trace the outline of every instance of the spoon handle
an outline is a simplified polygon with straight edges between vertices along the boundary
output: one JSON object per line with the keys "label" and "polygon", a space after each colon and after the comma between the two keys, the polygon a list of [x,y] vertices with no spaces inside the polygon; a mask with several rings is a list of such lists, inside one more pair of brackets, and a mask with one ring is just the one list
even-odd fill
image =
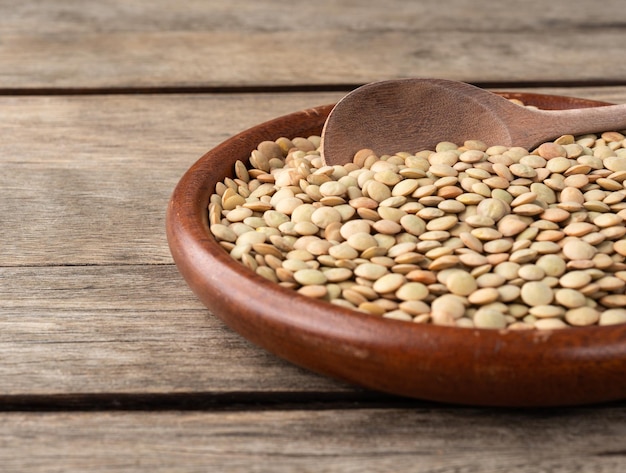
{"label": "spoon handle", "polygon": [[553,111],[549,110],[540,110],[536,111],[542,124],[542,129],[538,129],[535,136],[532,137],[535,145],[552,138],[566,130],[568,134],[577,135],[607,131],[622,131],[626,130],[626,104],[621,104],[617,105],[612,105],[580,109],[573,109]]}

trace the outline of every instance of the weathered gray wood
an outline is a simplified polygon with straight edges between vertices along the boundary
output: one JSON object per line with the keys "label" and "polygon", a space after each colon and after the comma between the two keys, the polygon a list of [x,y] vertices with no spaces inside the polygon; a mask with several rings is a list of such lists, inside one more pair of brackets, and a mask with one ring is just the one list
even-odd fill
{"label": "weathered gray wood", "polygon": [[165,238],[164,216],[169,197],[179,179],[188,168],[207,151],[225,139],[244,129],[283,114],[336,101],[343,94],[275,94],[51,97],[0,97],[0,200],[2,207],[0,214],[0,265],[107,264],[170,263],[171,259]]}
{"label": "weathered gray wood", "polygon": [[626,410],[623,406],[610,409],[560,409],[549,412],[501,411],[438,408],[430,409],[370,409],[216,412],[197,412],[23,413],[0,414],[0,463],[4,472],[94,472],[203,472],[210,471],[247,472],[358,472],[367,471],[544,473],[553,472],[573,472],[622,473],[626,467]]}
{"label": "weathered gray wood", "polygon": [[[304,108],[334,102],[344,94],[338,93],[286,94],[182,95],[51,97],[0,97],[0,139],[1,147],[0,200],[3,208],[0,214],[0,266],[68,264],[159,264],[171,262],[164,231],[164,214],[171,191],[187,168],[205,152],[233,134],[263,121]],[[590,89],[535,89],[626,103],[626,88]]]}
{"label": "weathered gray wood", "polygon": [[17,3],[6,0],[0,2],[2,18],[0,25],[0,89],[96,88],[281,86],[362,83],[385,78],[426,76],[476,81],[623,81],[626,68],[623,58],[626,13],[620,0],[603,1],[601,6],[582,0],[560,4],[534,0],[521,4],[513,0],[497,2],[453,0],[442,9],[439,2],[339,2],[324,0],[319,2],[266,0],[258,2],[194,2],[139,1],[131,5],[121,0],[97,2],[64,1],[42,2],[31,0]]}
{"label": "weathered gray wood", "polygon": [[201,305],[185,284],[173,265],[80,266],[0,268],[0,397],[57,395],[144,394],[200,393],[209,398],[226,393],[345,392],[354,390],[344,385],[294,367],[255,347],[227,328]]}
{"label": "weathered gray wood", "polygon": [[298,0],[286,3],[282,0],[233,0],[227,5],[219,0],[181,0],[176,6],[166,0],[137,0],[130,5],[122,0],[104,0],[97,2],[86,2],[79,0],[53,0],[45,2],[26,0],[18,3],[2,0],[0,4],[3,11],[3,31],[13,33],[51,34],[96,32],[173,31],[198,31],[215,30],[236,32],[282,30],[297,32],[308,28],[324,31],[343,28],[355,31],[371,30],[373,24],[380,30],[415,30],[424,29],[458,31],[474,29],[483,31],[558,30],[583,25],[590,27],[620,28],[623,17],[620,0],[605,0],[594,7],[584,0],[570,0],[566,4],[554,3],[548,6],[540,0],[527,0],[524,4],[524,11],[511,9],[519,5],[510,0],[495,2],[476,0],[472,3],[462,0],[448,0],[444,9],[441,4],[431,0],[423,1],[418,5],[400,0],[390,0],[384,5],[359,2],[335,2],[331,0],[319,0],[314,3]]}

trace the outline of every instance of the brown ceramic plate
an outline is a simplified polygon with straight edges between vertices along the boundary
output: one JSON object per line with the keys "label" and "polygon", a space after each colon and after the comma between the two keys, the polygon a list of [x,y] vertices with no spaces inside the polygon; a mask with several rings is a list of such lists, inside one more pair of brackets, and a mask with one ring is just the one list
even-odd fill
{"label": "brown ceramic plate", "polygon": [[[232,259],[214,240],[208,228],[207,205],[216,183],[233,174],[235,160],[247,160],[251,152],[263,140],[319,134],[332,105],[301,111],[261,124],[234,136],[207,153],[186,172],[173,193],[167,212],[167,235],[173,257],[181,273],[193,291],[211,311],[242,336],[278,356],[316,372],[376,390],[427,400],[475,405],[510,406],[545,406],[596,403],[626,398],[626,325],[565,329],[558,331],[505,331],[455,328],[416,324],[379,318],[307,298],[262,278]],[[582,99],[532,94],[502,94],[545,109],[579,108],[606,104]]]}

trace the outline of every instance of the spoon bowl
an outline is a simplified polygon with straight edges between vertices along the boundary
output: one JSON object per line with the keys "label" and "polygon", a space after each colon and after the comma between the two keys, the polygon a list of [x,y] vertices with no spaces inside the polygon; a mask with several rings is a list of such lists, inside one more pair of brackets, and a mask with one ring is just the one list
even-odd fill
{"label": "spoon bowl", "polygon": [[414,152],[432,148],[441,141],[449,141],[460,144],[469,139],[478,139],[489,145],[520,146],[530,150],[541,143],[565,134],[579,134],[626,129],[626,104],[566,110],[537,110],[521,106],[493,93],[466,83],[440,79],[403,79],[370,83],[354,90],[337,103],[327,118],[322,133],[322,156],[327,165],[350,163],[358,150],[368,148],[380,155],[403,151]]}

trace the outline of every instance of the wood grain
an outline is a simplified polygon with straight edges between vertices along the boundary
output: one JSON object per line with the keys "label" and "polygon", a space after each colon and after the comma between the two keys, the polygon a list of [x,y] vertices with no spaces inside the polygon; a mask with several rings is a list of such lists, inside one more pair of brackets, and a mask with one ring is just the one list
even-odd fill
{"label": "wood grain", "polygon": [[5,0],[0,4],[3,15],[0,48],[3,66],[0,70],[0,89],[13,90],[178,87],[202,87],[215,88],[355,84],[376,80],[418,76],[493,82],[574,81],[623,82],[626,66],[622,58],[626,15],[619,0],[605,1],[601,8],[583,0],[568,2],[567,8],[537,0],[525,2],[522,12],[514,0],[480,3],[453,0],[440,9],[437,2],[386,2],[350,3],[325,0],[319,2],[266,0],[258,2],[237,1],[232,3],[185,1],[173,5],[163,0],[133,2],[131,7],[121,0],[97,2],[59,1],[42,3],[32,0],[16,3]]}
{"label": "wood grain", "polygon": [[626,407],[615,407],[611,409],[591,409],[540,411],[494,411],[440,408],[430,409],[369,409],[213,412],[7,413],[0,415],[0,460],[4,472],[139,472],[196,472],[217,471],[240,472],[328,472],[399,471],[452,473],[457,472],[475,472],[539,473],[579,471],[605,473],[622,473],[626,465]]}
{"label": "wood grain", "polygon": [[0,379],[0,397],[15,396],[122,394],[200,393],[205,399],[225,393],[264,392],[340,392],[354,389],[299,369],[280,360],[257,348],[227,329],[200,304],[186,286],[173,265],[155,265],[125,266],[85,266],[0,268]]}
{"label": "wood grain", "polygon": [[165,239],[164,218],[168,199],[175,185],[187,168],[207,151],[228,137],[260,122],[301,109],[336,101],[342,94],[314,94],[94,96],[82,97],[0,97],[0,141],[2,145],[0,183],[0,197],[3,207],[0,217],[1,265],[105,264],[172,263]]}

